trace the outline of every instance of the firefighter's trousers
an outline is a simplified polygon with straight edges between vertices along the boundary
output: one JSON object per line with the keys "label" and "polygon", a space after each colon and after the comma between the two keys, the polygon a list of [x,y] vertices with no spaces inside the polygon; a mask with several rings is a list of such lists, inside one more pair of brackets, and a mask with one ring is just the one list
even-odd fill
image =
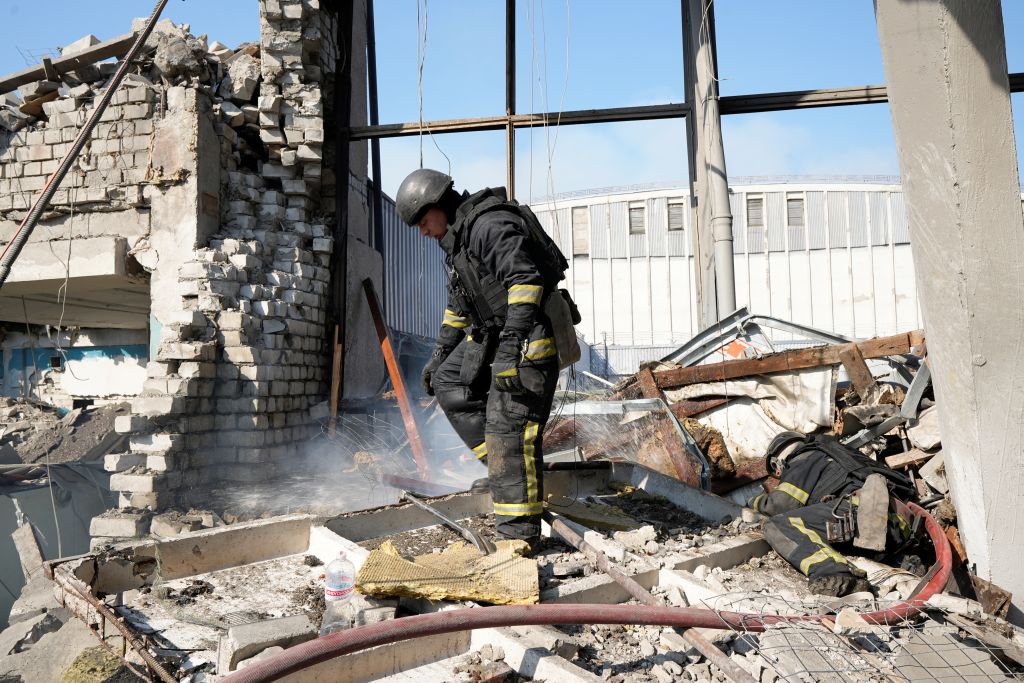
{"label": "firefighter's trousers", "polygon": [[507,538],[531,539],[539,535],[543,498],[542,452],[542,434],[550,412],[558,373],[556,359],[525,363],[519,369],[521,381],[528,391],[522,395],[498,391],[493,384],[490,365],[493,360],[493,348],[467,338],[456,347],[434,374],[432,384],[439,403],[452,426],[466,444],[488,466],[488,478],[494,506],[496,530],[499,536]]}
{"label": "firefighter's trousers", "polygon": [[[787,561],[809,578],[840,573],[851,573],[851,564],[837,548],[863,555],[871,552],[857,549],[849,542],[830,544],[827,538],[826,522],[833,519],[833,513],[838,516],[845,516],[857,500],[855,496],[838,502],[834,500],[798,508],[775,515],[765,523],[764,532],[766,541]],[[909,525],[891,509],[888,516],[888,534],[891,548],[894,541],[903,541],[909,534]]]}

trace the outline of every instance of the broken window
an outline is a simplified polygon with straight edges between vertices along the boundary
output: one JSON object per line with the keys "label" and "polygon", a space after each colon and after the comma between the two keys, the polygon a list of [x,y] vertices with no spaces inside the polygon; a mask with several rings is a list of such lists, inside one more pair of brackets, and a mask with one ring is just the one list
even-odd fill
{"label": "broken window", "polygon": [[804,198],[802,194],[787,194],[786,199],[788,244],[788,250],[802,250],[806,248],[806,230],[804,210]]}
{"label": "broken window", "polygon": [[628,211],[629,215],[629,234],[644,234],[645,230],[645,202],[630,202]]}
{"label": "broken window", "polygon": [[589,207],[572,207],[572,230],[573,242],[572,246],[573,256],[587,256],[589,253]]}
{"label": "broken window", "polygon": [[685,203],[682,198],[669,199],[668,208],[668,231],[681,231],[685,229],[684,221]]}

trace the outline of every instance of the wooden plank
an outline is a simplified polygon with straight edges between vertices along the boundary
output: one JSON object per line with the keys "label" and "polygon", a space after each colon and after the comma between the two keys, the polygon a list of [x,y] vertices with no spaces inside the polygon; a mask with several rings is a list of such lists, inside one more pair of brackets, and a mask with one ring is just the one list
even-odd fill
{"label": "wooden plank", "polygon": [[[64,74],[112,57],[121,58],[128,52],[136,37],[136,33],[129,33],[100,43],[75,54],[53,60],[50,65],[53,70],[49,73]],[[33,82],[47,79],[47,69],[41,64],[0,78],[0,94],[12,91],[22,85]]]}
{"label": "wooden plank", "polygon": [[331,437],[335,436],[337,423],[338,405],[340,397],[343,356],[343,347],[339,340],[340,338],[340,325],[336,324],[334,328],[332,347],[332,363],[330,408],[329,429],[328,433]]}
{"label": "wooden plank", "polygon": [[372,280],[368,278],[363,280],[363,288],[381,347],[387,369],[394,388],[412,452],[421,477],[428,478],[429,472],[425,451],[419,433],[399,365],[390,340]]}
{"label": "wooden plank", "polygon": [[925,462],[933,457],[936,453],[928,453],[912,447],[912,449],[904,453],[886,457],[885,460],[887,466],[894,469],[907,466],[916,466]]}
{"label": "wooden plank", "polygon": [[[838,353],[842,345],[830,345],[771,354],[760,358],[732,360],[719,363],[659,371],[654,373],[657,385],[662,389],[671,389],[692,384],[722,381],[755,375],[820,367],[842,363]],[[876,358],[910,353],[912,348],[923,341],[923,330],[865,341],[857,344],[863,358]]]}
{"label": "wooden plank", "polygon": [[680,420],[697,416],[712,409],[726,405],[735,399],[727,398],[714,398],[716,399],[693,400],[684,400],[671,404],[670,408],[672,413]]}
{"label": "wooden plank", "polygon": [[863,402],[870,401],[877,388],[875,380],[866,364],[865,360],[857,344],[853,343],[840,347],[839,357],[849,376],[851,382],[856,392]]}
{"label": "wooden plank", "polygon": [[665,399],[664,393],[657,385],[653,373],[649,367],[645,367],[639,371],[637,377],[642,396],[649,399]]}
{"label": "wooden plank", "polygon": [[11,535],[18,553],[21,566],[26,581],[30,581],[43,565],[43,558],[32,522],[27,522],[17,528]]}

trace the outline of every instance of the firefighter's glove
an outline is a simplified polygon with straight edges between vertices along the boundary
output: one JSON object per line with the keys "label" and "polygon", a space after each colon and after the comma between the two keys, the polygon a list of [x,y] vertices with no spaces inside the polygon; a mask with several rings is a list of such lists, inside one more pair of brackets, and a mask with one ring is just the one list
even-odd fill
{"label": "firefighter's glove", "polygon": [[430,396],[434,396],[434,390],[432,386],[432,381],[433,375],[449,354],[452,349],[443,347],[436,347],[430,358],[424,367],[421,374],[421,385],[425,393]]}
{"label": "firefighter's glove", "polygon": [[495,387],[500,391],[516,394],[521,394],[526,392],[519,373],[519,367],[521,356],[519,344],[512,340],[501,342],[497,348],[492,366],[492,371]]}

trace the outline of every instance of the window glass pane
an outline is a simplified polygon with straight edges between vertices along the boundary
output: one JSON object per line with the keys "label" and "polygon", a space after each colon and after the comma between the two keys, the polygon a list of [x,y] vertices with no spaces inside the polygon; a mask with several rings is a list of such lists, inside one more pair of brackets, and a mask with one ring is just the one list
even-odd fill
{"label": "window glass pane", "polygon": [[764,226],[763,209],[763,197],[747,197],[747,223],[751,226]]}
{"label": "window glass pane", "polygon": [[684,218],[685,204],[681,202],[677,201],[668,204],[668,231],[679,231],[684,230]]}
{"label": "window glass pane", "polygon": [[[613,107],[683,101],[684,89],[681,19],[679,0],[651,0],[629,3],[628,8],[617,0],[587,0],[583,2],[534,2],[517,2],[516,49],[517,109],[520,113]],[[462,13],[467,7],[492,6],[501,10],[502,17],[495,22],[500,31],[504,28],[504,2],[449,2],[440,4]],[[498,72],[487,76],[503,88],[504,59],[496,61]],[[393,1],[379,4],[407,7],[410,3]],[[479,25],[463,22],[459,26],[474,28]],[[469,81],[460,78],[454,79],[461,86]],[[498,46],[503,52],[505,40],[499,39]]]}
{"label": "window glass pane", "polygon": [[638,205],[629,205],[629,230],[630,234],[640,234],[644,232],[645,226],[645,209],[642,203]]}
{"label": "window glass pane", "polygon": [[804,209],[802,197],[787,197],[787,225],[792,226],[804,226]]}
{"label": "window glass pane", "polygon": [[[783,2],[752,2],[748,0],[715,0],[714,4],[720,89],[723,96],[793,90],[833,88],[847,86],[885,83],[884,72],[873,6],[871,2],[822,2],[818,0],[787,0]],[[1006,0],[1015,5],[1016,0]]]}

